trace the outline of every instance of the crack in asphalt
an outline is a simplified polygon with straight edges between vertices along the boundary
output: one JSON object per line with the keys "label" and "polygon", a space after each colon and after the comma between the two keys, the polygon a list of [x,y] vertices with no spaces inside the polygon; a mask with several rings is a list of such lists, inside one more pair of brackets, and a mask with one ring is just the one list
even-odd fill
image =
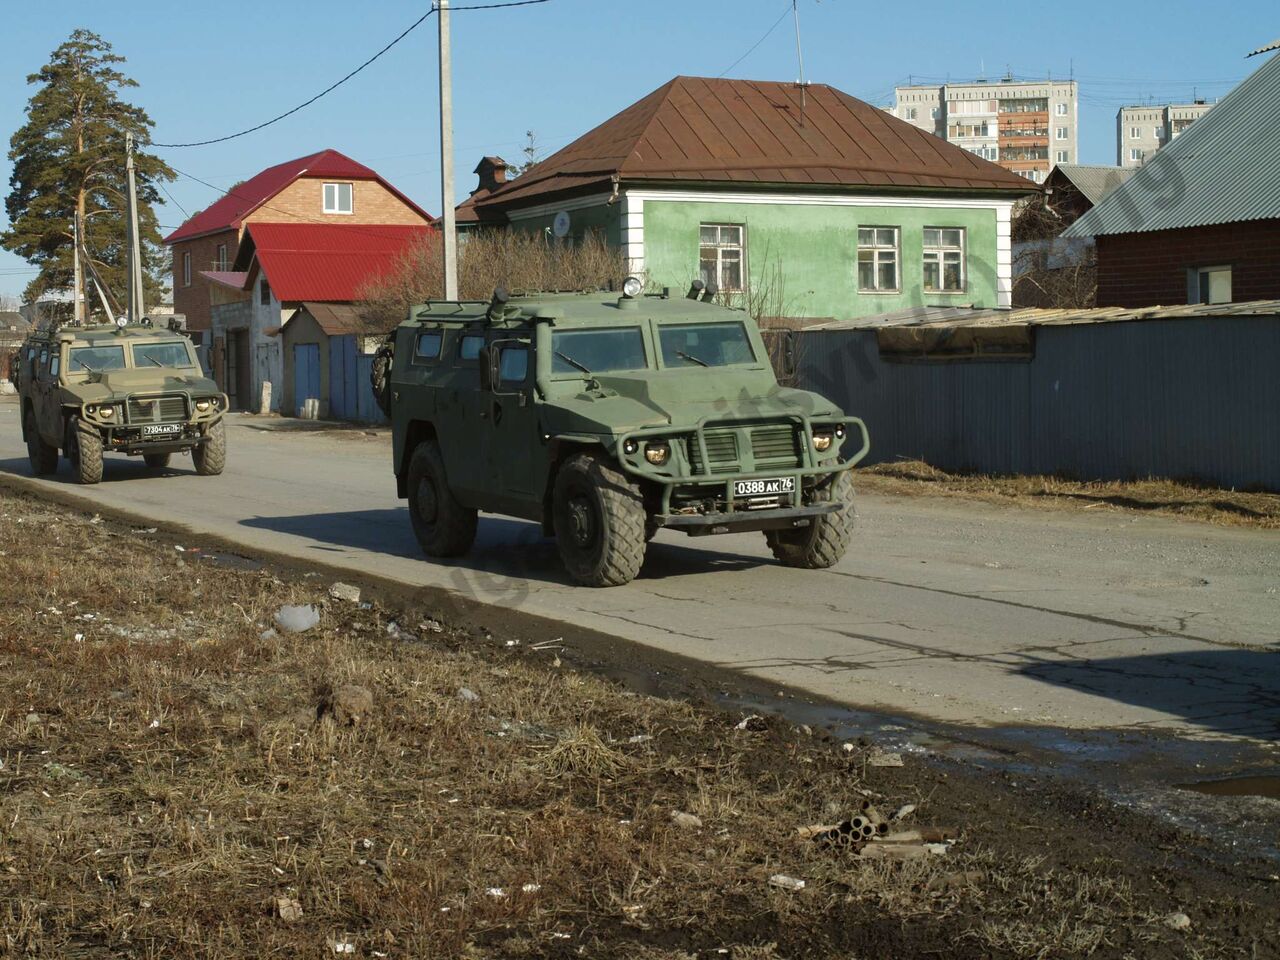
{"label": "crack in asphalt", "polygon": [[1145,637],[1162,637],[1182,639],[1222,648],[1254,650],[1276,649],[1280,645],[1280,641],[1264,645],[1214,639],[1186,632],[1186,621],[1197,613],[1179,619],[1179,628],[1171,630],[1147,624],[1140,624],[1097,615],[1057,609],[973,593],[894,580],[888,578],[829,569],[825,573],[861,581],[933,593],[956,598],[989,603],[1121,629],[1135,631]]}

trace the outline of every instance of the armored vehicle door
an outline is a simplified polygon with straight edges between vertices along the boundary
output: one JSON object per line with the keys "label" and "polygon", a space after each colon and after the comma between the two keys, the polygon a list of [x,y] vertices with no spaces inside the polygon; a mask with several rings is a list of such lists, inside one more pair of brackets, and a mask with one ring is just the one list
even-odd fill
{"label": "armored vehicle door", "polygon": [[59,344],[54,342],[42,345],[36,359],[36,372],[31,392],[36,420],[41,434],[46,442],[59,447],[63,445],[63,429],[59,378],[61,365]]}
{"label": "armored vehicle door", "polygon": [[486,457],[490,486],[506,500],[536,503],[540,502],[546,471],[546,446],[542,441],[534,390],[535,367],[532,341],[527,333],[514,334],[509,331],[494,331],[489,336],[486,355],[485,408],[482,412],[483,445]]}

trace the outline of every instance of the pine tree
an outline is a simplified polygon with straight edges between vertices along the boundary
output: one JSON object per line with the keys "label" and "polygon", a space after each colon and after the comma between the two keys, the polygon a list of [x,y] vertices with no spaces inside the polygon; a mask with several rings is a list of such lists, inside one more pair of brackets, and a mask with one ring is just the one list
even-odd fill
{"label": "pine tree", "polygon": [[[78,211],[83,232],[83,244],[113,296],[122,303],[127,299],[125,147],[126,133],[133,133],[146,304],[157,304],[162,297],[167,264],[159,246],[160,236],[153,204],[159,202],[158,183],[174,180],[174,173],[163,161],[143,149],[149,142],[152,123],[145,111],[121,99],[121,90],[138,84],[115,68],[126,61],[102,38],[88,30],[77,30],[53,52],[48,63],[26,79],[39,88],[28,101],[26,123],[11,136],[9,158],[15,163],[5,204],[11,227],[0,235],[0,244],[41,269],[23,293],[30,303],[47,293],[70,291],[73,285],[73,215]],[[102,309],[96,294],[85,300],[96,313]]]}

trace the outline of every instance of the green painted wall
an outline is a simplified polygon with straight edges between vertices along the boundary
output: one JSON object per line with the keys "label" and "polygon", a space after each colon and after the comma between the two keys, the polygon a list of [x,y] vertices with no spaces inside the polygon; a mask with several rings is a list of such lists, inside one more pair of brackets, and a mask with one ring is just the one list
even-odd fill
{"label": "green painted wall", "polygon": [[[747,271],[758,288],[772,274],[782,275],[784,315],[844,319],[904,309],[923,304],[997,306],[995,209],[940,209],[928,207],[879,207],[646,200],[644,204],[645,261],[651,285],[683,291],[698,274],[700,223],[729,223],[746,225]],[[857,292],[857,227],[862,226],[900,226],[901,293],[884,295]],[[922,232],[925,226],[966,228],[967,288],[963,294],[924,293],[922,275]]]}

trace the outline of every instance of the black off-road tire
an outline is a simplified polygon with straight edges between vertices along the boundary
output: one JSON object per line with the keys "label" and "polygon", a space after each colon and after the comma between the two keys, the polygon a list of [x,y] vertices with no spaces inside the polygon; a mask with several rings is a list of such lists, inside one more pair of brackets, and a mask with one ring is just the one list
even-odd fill
{"label": "black off-road tire", "polygon": [[570,576],[580,584],[593,587],[616,586],[630,582],[638,574],[644,559],[646,543],[646,515],[640,489],[607,461],[589,454],[577,454],[567,460],[557,473],[553,494],[553,520],[559,551]]}
{"label": "black off-road tire", "polygon": [[209,428],[205,442],[193,447],[191,451],[192,458],[197,474],[201,476],[218,476],[224,471],[226,459],[226,442],[225,421],[220,420]]}
{"label": "black off-road tire", "polygon": [[464,507],[455,498],[449,486],[442,455],[434,440],[420,442],[413,452],[408,469],[407,488],[411,523],[416,537],[424,553],[431,557],[444,558],[461,556],[468,552],[475,540],[478,519],[476,510]]}
{"label": "black off-road tire", "polygon": [[143,455],[144,462],[149,469],[163,469],[169,466],[171,458],[171,454],[167,453],[152,453]]}
{"label": "black off-road tire", "polygon": [[68,456],[79,483],[87,485],[98,484],[103,478],[103,443],[101,434],[98,429],[77,418],[71,422],[68,432],[69,444]]}
{"label": "black off-road tire", "polygon": [[25,416],[25,424],[27,439],[28,456],[33,473],[38,476],[50,475],[56,472],[58,464],[58,451],[57,447],[44,442],[39,433],[34,411],[28,409]]}
{"label": "black off-road tire", "polygon": [[849,470],[843,470],[824,486],[815,492],[812,498],[814,502],[842,502],[843,510],[813,518],[807,527],[783,531],[765,531],[766,540],[775,558],[785,566],[807,569],[820,569],[832,567],[845,555],[851,535],[856,514],[853,505],[853,486]]}

